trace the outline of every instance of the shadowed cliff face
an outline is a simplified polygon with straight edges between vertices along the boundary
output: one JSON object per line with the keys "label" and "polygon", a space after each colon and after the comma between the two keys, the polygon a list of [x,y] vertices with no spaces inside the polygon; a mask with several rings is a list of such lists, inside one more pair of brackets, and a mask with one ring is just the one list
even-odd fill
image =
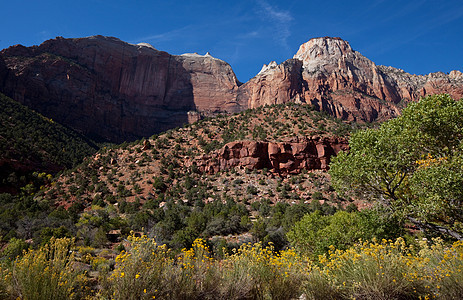
{"label": "shadowed cliff face", "polygon": [[132,45],[116,39],[97,36],[79,39],[65,39],[59,38],[47,41],[37,47],[14,46],[2,51],[2,55],[7,65],[13,74],[2,86],[5,94],[45,115],[71,127],[94,139],[120,142],[154,134],[198,119],[197,111],[208,113],[223,110],[233,112],[241,110],[236,101],[237,80],[229,65],[222,61],[210,57],[195,55],[173,56],[165,52],[159,51],[148,45]]}

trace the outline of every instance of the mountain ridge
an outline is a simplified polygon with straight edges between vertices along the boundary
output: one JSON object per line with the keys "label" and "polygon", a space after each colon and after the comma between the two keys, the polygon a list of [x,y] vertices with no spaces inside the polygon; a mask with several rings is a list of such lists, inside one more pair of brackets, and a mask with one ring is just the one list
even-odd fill
{"label": "mountain ridge", "polygon": [[239,82],[229,64],[208,54],[204,55],[195,54],[171,55],[146,43],[130,44],[113,37],[94,36],[90,37],[66,39],[61,37],[46,41],[39,46],[25,47],[20,45],[12,46],[0,52],[0,91],[14,99],[96,140],[119,142],[145,137],[222,112],[233,113],[260,106],[292,102],[309,104],[338,118],[353,121],[382,121],[397,116],[406,103],[434,93],[448,93],[455,99],[463,97],[463,74],[459,71],[452,71],[448,75],[440,72],[423,75],[413,75],[392,67],[379,66],[352,48],[348,42],[338,38],[325,37],[312,39],[301,45],[293,57],[279,64],[275,62],[265,65],[259,73],[244,84]]}
{"label": "mountain ridge", "polygon": [[353,50],[349,43],[339,38],[313,38],[302,45],[293,57],[278,65],[274,62],[264,66],[260,73],[245,84],[241,89],[246,90],[248,106],[255,107],[266,104],[283,103],[291,101],[309,103],[339,118],[357,121],[366,121],[385,120],[397,116],[405,103],[415,101],[424,96],[436,93],[448,93],[456,99],[463,97],[463,78],[460,71],[453,71],[449,75],[439,72],[426,75],[413,75],[392,67],[379,66],[358,52]]}
{"label": "mountain ridge", "polygon": [[58,38],[44,42],[40,46],[26,47],[18,45],[2,50],[1,55],[9,70],[2,80],[4,93],[16,100],[35,109],[45,115],[70,126],[98,140],[120,142],[154,134],[199,119],[193,112],[200,111],[206,113],[221,110],[229,112],[240,111],[239,104],[234,101],[234,94],[238,87],[237,79],[230,66],[223,61],[209,57],[189,56],[176,56],[142,45],[134,45],[123,42],[117,38],[95,37],[70,39]]}

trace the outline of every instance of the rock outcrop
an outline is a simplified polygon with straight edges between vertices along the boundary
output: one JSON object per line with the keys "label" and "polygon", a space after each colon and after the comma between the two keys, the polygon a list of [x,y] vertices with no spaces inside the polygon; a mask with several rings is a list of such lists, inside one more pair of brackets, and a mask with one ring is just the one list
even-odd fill
{"label": "rock outcrop", "polygon": [[286,61],[279,65],[274,62],[264,66],[261,72],[245,84],[240,87],[239,99],[247,103],[252,108],[267,104],[277,104],[291,101],[309,103],[339,118],[354,120],[368,121],[389,119],[399,114],[404,102],[415,101],[424,96],[437,93],[448,93],[456,99],[463,97],[463,79],[460,71],[452,71],[449,75],[442,73],[434,73],[424,76],[412,75],[391,67],[378,66],[358,52],[353,50],[349,43],[339,38],[332,38],[327,37],[313,39],[302,45],[292,59]]}
{"label": "rock outcrop", "polygon": [[[106,140],[120,142],[154,134],[198,119],[197,114],[188,112],[201,112],[205,114],[218,111],[235,112],[244,109],[236,101],[238,82],[230,66],[226,63],[209,55],[202,56],[195,54],[176,56],[157,50],[149,44],[132,45],[110,37],[95,36],[87,38],[68,39],[60,38],[49,40],[39,46],[27,47],[19,45],[1,51],[0,60],[1,91],[12,98],[55,120],[98,140]],[[5,62],[11,74],[7,76],[1,70],[1,61]]]}
{"label": "rock outcrop", "polygon": [[267,168],[270,172],[281,175],[293,174],[297,174],[304,170],[327,170],[331,157],[342,150],[348,150],[348,140],[337,137],[323,137],[315,136],[313,137],[295,141],[284,142],[241,141],[231,142],[227,144],[219,150],[192,160],[187,162],[187,166],[196,165],[199,171],[211,174],[224,170],[227,170],[238,167],[246,168],[251,170]]}

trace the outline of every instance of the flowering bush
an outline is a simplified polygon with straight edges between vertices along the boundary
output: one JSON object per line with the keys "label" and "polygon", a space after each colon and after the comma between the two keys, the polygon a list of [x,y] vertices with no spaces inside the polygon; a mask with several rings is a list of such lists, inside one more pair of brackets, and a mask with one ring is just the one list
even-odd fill
{"label": "flowering bush", "polygon": [[259,244],[245,244],[232,254],[226,256],[221,260],[214,260],[204,240],[200,239],[195,240],[191,249],[183,249],[179,255],[175,256],[164,246],[158,246],[151,238],[143,237],[130,237],[131,245],[127,252],[123,251],[116,259],[116,268],[106,281],[104,294],[114,299],[258,299],[286,299],[290,296],[300,296],[299,290],[305,274],[303,260],[292,250],[284,251],[279,254],[275,254],[272,247],[263,247]]}
{"label": "flowering bush", "polygon": [[463,265],[463,242],[458,242],[449,247],[445,247],[441,240],[434,240],[430,247],[426,241],[421,242],[418,249],[405,245],[404,239],[400,238],[394,242],[390,240],[382,240],[381,242],[365,243],[358,244],[346,250],[336,250],[332,247],[328,255],[320,256],[318,265],[314,266],[309,274],[306,289],[306,294],[315,299],[328,298],[352,299],[428,299],[432,298],[447,299],[461,299],[463,295],[463,276],[461,272]]}
{"label": "flowering bush", "polygon": [[74,263],[74,252],[71,251],[74,241],[68,238],[58,239],[52,238],[49,242],[38,250],[30,250],[14,262],[12,267],[11,284],[11,293],[15,296],[21,299],[80,299],[82,296],[82,288],[86,286],[86,282],[84,274],[73,267]]}
{"label": "flowering bush", "polygon": [[[90,282],[85,274],[75,268],[80,262],[74,256],[72,239],[52,239],[49,244],[37,250],[30,250],[9,266],[0,266],[0,299],[7,299],[210,299],[292,299],[304,296],[308,299],[463,299],[463,242],[446,245],[440,240],[422,241],[414,246],[407,246],[403,239],[366,242],[359,243],[345,250],[330,248],[329,253],[319,257],[318,261],[312,262],[293,249],[276,252],[272,246],[264,247],[259,243],[245,244],[231,253],[225,253],[222,259],[213,258],[204,240],[196,239],[191,248],[174,254],[164,245],[159,245],[152,239],[145,236],[137,237],[131,236],[126,251],[122,251],[116,259],[114,271],[104,267],[100,272],[97,290],[93,291],[88,287]],[[89,265],[103,263],[96,258],[90,258]]]}
{"label": "flowering bush", "polygon": [[227,255],[222,262],[220,270],[222,275],[221,278],[221,292],[224,299],[287,299],[300,296],[300,288],[308,270],[307,265],[301,257],[292,249],[286,250],[279,253],[275,253],[272,246],[266,247],[262,247],[261,243],[243,245],[235,252],[231,255]]}

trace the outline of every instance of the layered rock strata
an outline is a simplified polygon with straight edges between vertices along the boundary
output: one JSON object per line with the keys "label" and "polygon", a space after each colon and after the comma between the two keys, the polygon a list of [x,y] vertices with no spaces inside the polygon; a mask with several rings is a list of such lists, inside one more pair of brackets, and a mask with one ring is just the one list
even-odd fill
{"label": "layered rock strata", "polygon": [[301,46],[293,58],[286,61],[279,65],[274,62],[264,66],[261,72],[241,87],[239,95],[240,100],[247,103],[250,108],[266,105],[285,103],[290,101],[308,103],[337,117],[350,120],[365,121],[385,120],[398,115],[402,107],[409,101],[417,101],[420,97],[437,93],[448,93],[457,100],[463,97],[463,77],[460,71],[452,71],[448,75],[440,72],[427,75],[411,75],[401,70],[390,67],[378,66],[358,52],[353,50],[349,43],[339,38],[332,38],[326,37],[312,39]]}
{"label": "layered rock strata", "polygon": [[[111,37],[93,36],[95,37],[71,39],[58,38],[44,42],[41,46],[26,47],[19,45],[2,50],[0,57],[0,89],[7,95],[47,116],[98,140],[106,140],[120,142],[154,134],[199,119],[197,112],[209,113],[218,111],[235,112],[245,109],[236,101],[238,82],[230,66],[226,63],[209,55],[188,54],[177,56],[158,50],[148,44],[132,45]],[[2,66],[2,60],[8,68],[7,73]]]}
{"label": "layered rock strata", "polygon": [[171,55],[144,43],[133,45],[111,37],[93,36],[95,37],[69,39],[59,38],[47,41],[39,46],[27,47],[17,45],[0,51],[0,91],[35,110],[96,140],[118,142],[146,137],[199,119],[203,116],[221,112],[232,113],[259,106],[285,103],[290,101],[310,104],[338,118],[355,121],[380,121],[396,117],[408,101],[417,101],[420,97],[437,93],[448,93],[455,99],[463,98],[463,74],[457,70],[446,74],[440,72],[427,75],[411,75],[399,69],[377,65],[350,47],[349,43],[338,38],[315,38],[300,46],[294,57],[280,64],[274,62],[264,66],[260,73],[243,85],[239,83],[230,66],[225,62],[208,55],[189,54]]}
{"label": "layered rock strata", "polygon": [[212,153],[204,155],[187,163],[187,166],[196,165],[198,170],[205,173],[213,174],[223,170],[227,170],[238,167],[250,169],[250,170],[267,168],[270,172],[281,175],[294,174],[300,173],[303,170],[327,170],[332,156],[337,154],[340,150],[348,151],[348,143],[346,139],[335,137],[321,137],[315,136],[310,138],[289,142],[240,141],[232,142],[227,144],[219,150]]}

